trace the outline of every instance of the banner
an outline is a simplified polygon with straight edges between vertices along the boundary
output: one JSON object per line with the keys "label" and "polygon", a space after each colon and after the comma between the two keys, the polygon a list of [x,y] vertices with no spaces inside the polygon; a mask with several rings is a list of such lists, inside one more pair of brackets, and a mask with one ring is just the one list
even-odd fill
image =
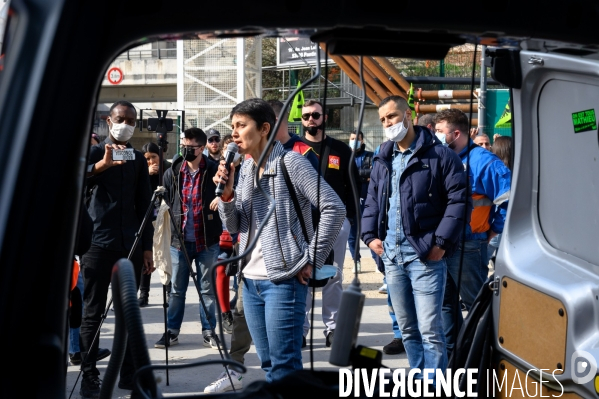
{"label": "banner", "polygon": [[511,128],[511,113],[509,105],[509,98],[504,109],[504,110],[501,116],[495,125],[495,128]]}
{"label": "banner", "polygon": [[[303,91],[300,90],[295,97],[289,113],[288,122],[296,122],[301,121],[302,110],[304,102],[305,102],[304,98]],[[301,85],[301,82],[298,80],[298,89]]]}
{"label": "banner", "polygon": [[410,108],[412,112],[412,121],[416,120],[416,115],[414,101],[414,94],[413,85],[414,84],[410,83],[410,89],[408,93],[408,99],[407,101]]}

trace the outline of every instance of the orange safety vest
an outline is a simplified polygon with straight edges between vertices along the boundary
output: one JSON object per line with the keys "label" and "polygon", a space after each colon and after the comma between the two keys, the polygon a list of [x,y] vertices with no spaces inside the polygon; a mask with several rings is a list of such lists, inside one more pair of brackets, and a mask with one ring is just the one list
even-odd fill
{"label": "orange safety vest", "polygon": [[482,233],[486,232],[490,229],[490,225],[489,220],[492,207],[493,203],[489,198],[482,194],[478,194],[474,193],[476,194],[472,194],[473,206],[473,210],[471,216],[471,220],[470,224],[472,233]]}

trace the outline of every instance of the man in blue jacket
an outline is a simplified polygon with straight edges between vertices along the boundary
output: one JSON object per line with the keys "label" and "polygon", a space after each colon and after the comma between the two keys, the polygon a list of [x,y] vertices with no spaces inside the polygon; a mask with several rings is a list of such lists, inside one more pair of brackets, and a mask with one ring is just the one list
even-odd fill
{"label": "man in blue jacket", "polygon": [[[379,154],[375,155],[362,222],[362,240],[380,257],[384,267],[388,289],[401,332],[410,367],[421,369],[440,369],[444,372],[447,366],[447,358],[442,318],[442,307],[447,268],[445,258],[455,252],[465,220],[472,205],[466,194],[466,176],[459,157],[446,147],[427,129],[413,125],[408,103],[401,96],[390,96],[379,103],[379,117],[389,141],[382,143]],[[422,372],[415,377],[423,378]]]}
{"label": "man in blue jacket", "polygon": [[496,155],[473,142],[468,133],[468,118],[462,111],[455,109],[447,109],[438,113],[435,118],[437,137],[459,156],[464,166],[464,170],[468,169],[469,186],[468,195],[472,197],[473,205],[470,222],[466,227],[466,234],[463,249],[465,255],[461,256],[462,246],[448,260],[448,278],[443,309],[443,314],[448,351],[452,351],[462,320],[461,309],[458,305],[457,281],[460,282],[459,295],[469,311],[488,274],[488,264],[487,249],[489,241],[498,234],[502,233],[507,209],[507,202],[510,194],[511,172]]}

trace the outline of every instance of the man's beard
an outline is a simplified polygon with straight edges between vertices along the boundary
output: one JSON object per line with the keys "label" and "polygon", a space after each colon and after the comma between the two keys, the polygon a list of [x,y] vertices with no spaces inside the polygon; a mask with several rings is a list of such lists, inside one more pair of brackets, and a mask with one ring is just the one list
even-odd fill
{"label": "man's beard", "polygon": [[318,134],[318,130],[322,130],[322,129],[324,122],[317,126],[313,126],[305,127],[305,132],[309,133],[311,136],[315,136]]}
{"label": "man's beard", "polygon": [[220,156],[220,149],[217,148],[217,149],[213,151],[211,147],[208,147],[209,153],[213,156],[218,156],[216,155]]}

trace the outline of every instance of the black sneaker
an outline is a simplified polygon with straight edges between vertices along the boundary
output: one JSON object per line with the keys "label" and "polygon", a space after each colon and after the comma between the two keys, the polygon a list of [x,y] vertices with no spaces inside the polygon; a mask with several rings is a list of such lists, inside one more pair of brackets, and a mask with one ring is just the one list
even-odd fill
{"label": "black sneaker", "polygon": [[336,330],[331,330],[327,335],[325,330],[326,340],[326,347],[331,347],[333,341],[334,335],[334,331]]}
{"label": "black sneaker", "polygon": [[222,313],[222,326],[225,333],[232,334],[233,326],[233,318],[232,313],[233,312],[229,311],[228,312]]}
{"label": "black sneaker", "polygon": [[144,307],[148,306],[149,302],[148,296],[143,295],[139,297],[138,302],[140,307]]}
{"label": "black sneaker", "polygon": [[[178,333],[177,335],[168,330],[169,340],[168,346],[173,346],[178,344]],[[165,342],[166,342],[165,334],[163,334],[163,335],[160,340],[159,340],[155,343],[155,347],[158,348],[165,348],[166,346]]]}
{"label": "black sneaker", "polygon": [[98,361],[103,359],[111,355],[111,351],[109,349],[105,348],[99,348],[97,353],[97,357],[96,360]]}
{"label": "black sneaker", "polygon": [[73,365],[80,365],[82,361],[81,353],[80,352],[76,352],[73,354],[69,354],[70,362]]}
{"label": "black sneaker", "polygon": [[220,343],[220,342],[217,336],[213,336],[209,333],[204,336],[203,341],[203,345],[206,347],[210,347],[214,349],[218,349],[218,343]]}
{"label": "black sneaker", "polygon": [[393,355],[399,354],[405,352],[405,350],[404,345],[401,338],[394,338],[391,343],[388,344],[383,347],[383,352],[384,354]]}
{"label": "black sneaker", "polygon": [[80,393],[81,399],[95,399],[99,397],[100,393],[101,384],[101,380],[96,376],[91,376],[89,377],[83,377],[81,384]]}

